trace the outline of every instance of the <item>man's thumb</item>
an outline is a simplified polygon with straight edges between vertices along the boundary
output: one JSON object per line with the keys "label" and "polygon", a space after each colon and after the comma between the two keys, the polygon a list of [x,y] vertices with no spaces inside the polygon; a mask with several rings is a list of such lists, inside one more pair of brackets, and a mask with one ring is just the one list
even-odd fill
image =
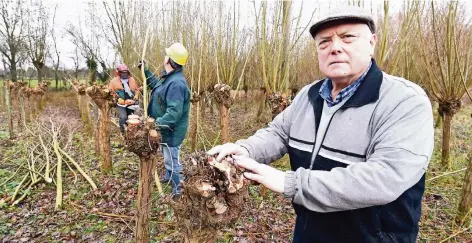
{"label": "man's thumb", "polygon": [[255,181],[262,184],[261,182],[262,180],[262,176],[257,174],[246,172],[245,171],[244,176],[248,179],[254,181]]}
{"label": "man's thumb", "polygon": [[208,151],[207,152],[208,155],[214,155],[220,152],[221,148],[221,145],[219,145],[214,147]]}

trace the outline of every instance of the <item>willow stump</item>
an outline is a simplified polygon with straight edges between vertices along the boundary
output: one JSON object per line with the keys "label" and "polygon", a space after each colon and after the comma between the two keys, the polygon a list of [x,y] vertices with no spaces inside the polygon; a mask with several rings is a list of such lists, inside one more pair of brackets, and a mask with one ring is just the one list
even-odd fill
{"label": "willow stump", "polygon": [[137,213],[135,237],[137,242],[150,242],[150,214],[152,203],[151,197],[152,193],[152,187],[153,173],[156,167],[156,156],[162,139],[160,134],[156,129],[155,119],[149,118],[144,121],[138,115],[130,115],[127,121],[127,127],[125,135],[125,142],[129,151],[133,152],[135,154],[140,158],[138,194],[137,203]]}
{"label": "willow stump", "polygon": [[249,88],[248,88],[247,84],[244,84],[243,89],[245,98],[244,105],[245,111],[246,113],[248,109],[248,105],[247,107],[249,101],[248,96],[248,92]]}
{"label": "willow stump", "polygon": [[12,139],[13,139],[15,135],[14,134],[13,117],[11,103],[11,97],[10,93],[11,89],[10,83],[7,79],[4,83],[5,91],[5,100],[7,112],[8,121],[9,133],[9,138]]}
{"label": "willow stump", "polygon": [[221,139],[222,143],[226,143],[230,141],[229,136],[229,109],[233,103],[233,99],[230,95],[231,88],[229,85],[223,84],[216,84],[213,91],[213,95],[216,101],[219,105],[220,111],[220,121],[221,135]]}
{"label": "willow stump", "polygon": [[94,86],[96,85],[86,88],[86,92],[97,106],[100,110],[99,115],[98,138],[100,151],[101,162],[101,166],[102,172],[107,173],[113,169],[111,157],[110,134],[110,113],[111,107],[114,102],[113,96],[107,86]]}
{"label": "willow stump", "polygon": [[34,116],[43,110],[44,106],[43,101],[44,103],[44,99],[43,99],[48,86],[48,83],[46,82],[42,82],[44,83],[41,83],[36,87],[31,90],[32,96],[35,103],[36,103],[35,106],[32,106],[33,110],[33,116]]}
{"label": "willow stump", "polygon": [[23,87],[22,90],[23,95],[26,99],[27,104],[25,104],[25,109],[26,111],[25,118],[28,122],[32,120],[33,118],[33,113],[34,109],[31,103],[32,103],[31,98],[32,100],[33,93],[33,89],[32,89],[28,87]]}
{"label": "willow stump", "polygon": [[[78,104],[81,117],[82,121],[85,125],[86,130],[89,135],[92,129],[91,119],[90,115],[89,102],[86,91],[87,87],[85,84],[81,84],[77,86],[78,98]],[[107,87],[101,87],[105,89]]]}
{"label": "willow stump", "polygon": [[177,222],[185,235],[185,242],[214,242],[218,229],[234,224],[241,214],[244,207],[244,203],[248,196],[248,191],[249,183],[244,178],[243,174],[244,170],[234,166],[231,157],[227,157],[221,162],[217,162],[215,158],[201,151],[192,154],[184,160],[184,173],[186,180],[182,183],[183,193],[180,199],[171,203],[177,218]]}
{"label": "willow stump", "polygon": [[286,95],[285,94],[277,93],[273,93],[269,95],[268,100],[268,104],[271,110],[272,115],[272,119],[273,119],[290,105],[290,101]]}
{"label": "willow stump", "polygon": [[39,111],[42,111],[44,108],[44,95],[46,91],[48,86],[49,86],[49,82],[43,82],[39,84],[38,87],[35,88],[36,94],[39,99],[38,104],[39,102]]}
{"label": "willow stump", "polygon": [[264,87],[260,87],[260,89],[259,89],[261,94],[260,95],[259,101],[259,105],[256,117],[257,119],[261,119],[262,114],[266,103],[267,94],[267,89]]}
{"label": "willow stump", "polygon": [[16,117],[17,125],[17,126],[20,132],[23,127],[23,121],[21,109],[22,104],[20,98],[22,88],[26,86],[27,82],[18,81],[14,83],[10,83],[10,95],[12,103],[13,113],[12,111],[13,117],[13,121]]}
{"label": "willow stump", "polygon": [[200,109],[200,101],[201,97],[199,93],[195,92],[192,92],[190,102],[191,100],[192,110],[192,117],[190,127],[190,135],[191,147],[191,151],[195,151],[197,142],[198,124]]}
{"label": "willow stump", "polygon": [[450,160],[450,150],[451,128],[453,115],[457,113],[461,106],[461,100],[454,101],[439,102],[438,113],[442,116],[443,120],[443,130],[442,153],[442,164],[446,169],[450,169],[452,166]]}

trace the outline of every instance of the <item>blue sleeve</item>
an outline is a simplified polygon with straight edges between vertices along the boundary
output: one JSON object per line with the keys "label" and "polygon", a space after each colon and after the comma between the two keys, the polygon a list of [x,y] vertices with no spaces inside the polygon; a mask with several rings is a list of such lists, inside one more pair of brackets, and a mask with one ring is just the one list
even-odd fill
{"label": "blue sleeve", "polygon": [[159,81],[159,80],[155,75],[155,74],[148,69],[145,70],[145,75],[147,82],[147,86],[151,89],[152,89],[156,86]]}

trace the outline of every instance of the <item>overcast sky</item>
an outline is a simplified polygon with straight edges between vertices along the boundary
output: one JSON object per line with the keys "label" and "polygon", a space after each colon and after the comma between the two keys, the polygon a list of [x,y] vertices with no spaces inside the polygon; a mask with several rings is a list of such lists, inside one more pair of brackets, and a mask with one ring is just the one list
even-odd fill
{"label": "overcast sky", "polygon": [[[61,66],[65,65],[68,68],[73,68],[74,64],[72,59],[70,58],[73,54],[75,47],[70,38],[65,32],[65,28],[71,23],[78,26],[79,19],[83,23],[90,18],[89,10],[94,9],[95,16],[106,16],[106,13],[102,12],[99,7],[102,5],[102,1],[95,1],[91,0],[87,1],[83,0],[43,0],[43,3],[50,9],[51,13],[55,5],[57,5],[55,32],[58,37],[58,48],[61,53]],[[303,2],[302,17],[303,23],[308,22],[314,9],[321,12],[325,11],[331,7],[340,5],[327,0],[317,1],[304,0]],[[253,11],[252,2],[248,1],[240,1],[240,5],[243,10],[246,6],[248,9],[247,14],[252,14]],[[399,10],[403,1],[391,1],[392,12]],[[102,55],[105,51],[110,61],[113,60],[114,51],[107,48],[102,48]],[[374,15],[376,6],[384,0],[372,0],[370,1],[365,1],[367,6],[374,6]],[[293,5],[294,11],[297,15],[301,5],[302,0],[295,0]],[[472,13],[472,4],[470,4],[465,0],[459,1],[465,3],[469,13]],[[246,18],[242,18],[243,24],[249,25],[253,23],[253,21]],[[83,67],[86,65],[82,57],[81,59],[80,66]],[[51,65],[50,60],[47,65]],[[155,0],[151,1],[154,2],[158,2]],[[347,1],[340,1],[345,3]]]}

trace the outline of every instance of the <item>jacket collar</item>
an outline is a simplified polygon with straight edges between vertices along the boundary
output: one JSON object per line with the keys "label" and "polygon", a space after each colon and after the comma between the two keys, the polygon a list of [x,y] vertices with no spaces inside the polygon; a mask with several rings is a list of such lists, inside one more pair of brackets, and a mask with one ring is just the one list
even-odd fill
{"label": "jacket collar", "polygon": [[[376,102],[379,98],[380,88],[382,83],[383,77],[383,73],[377,65],[374,59],[372,57],[372,65],[370,69],[361,83],[355,92],[346,102],[342,107],[343,108],[364,106],[365,105]],[[324,82],[320,81],[316,83],[309,89],[308,94],[310,101],[315,107],[321,103],[322,103],[323,98],[319,95],[319,91],[323,83]]]}
{"label": "jacket collar", "polygon": [[182,66],[181,68],[175,69],[168,73],[164,70],[161,74],[161,79],[166,79],[174,74],[181,72],[182,72],[182,68],[183,70]]}

